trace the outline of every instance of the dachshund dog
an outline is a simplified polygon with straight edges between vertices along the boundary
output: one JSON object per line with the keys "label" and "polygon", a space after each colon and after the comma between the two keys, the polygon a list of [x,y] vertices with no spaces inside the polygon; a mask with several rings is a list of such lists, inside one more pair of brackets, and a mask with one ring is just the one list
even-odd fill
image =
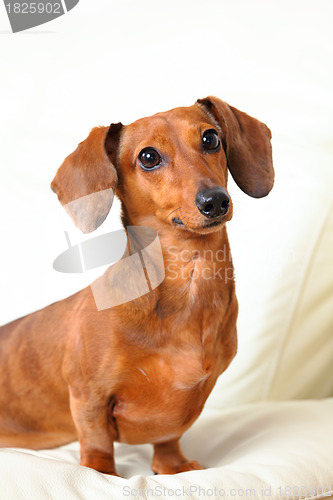
{"label": "dachshund dog", "polygon": [[[120,123],[92,129],[90,134],[64,162],[58,170],[51,186],[63,206],[70,207],[72,202],[94,193],[115,193],[121,201],[123,227],[142,226],[152,228],[157,232],[163,257],[165,277],[157,287],[140,297],[112,307],[98,310],[90,287],[45,308],[0,327],[0,446],[39,449],[59,446],[78,439],[80,444],[81,464],[105,473],[116,475],[113,447],[114,441],[132,444],[152,443],[154,448],[152,470],[157,474],[182,472],[203,468],[197,461],[188,460],[180,450],[179,439],[198,417],[219,376],[229,365],[237,350],[236,323],[238,309],[226,223],[232,218],[233,206],[227,190],[228,169],[239,187],[248,195],[257,198],[266,196],[272,188],[274,179],[270,130],[262,123],[215,97],[207,97],[188,107],[181,107],[140,119],[125,127]],[[76,225],[85,233],[96,229],[106,217],[112,204],[112,196],[108,194],[78,209],[68,210]],[[105,273],[106,293],[110,266]]]}

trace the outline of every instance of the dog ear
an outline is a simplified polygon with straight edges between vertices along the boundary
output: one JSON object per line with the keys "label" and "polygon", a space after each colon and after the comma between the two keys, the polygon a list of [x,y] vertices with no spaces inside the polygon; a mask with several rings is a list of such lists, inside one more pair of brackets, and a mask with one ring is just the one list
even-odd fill
{"label": "dog ear", "polygon": [[64,207],[77,227],[84,233],[92,232],[100,226],[107,216],[111,208],[118,179],[116,168],[117,152],[122,127],[121,122],[107,127],[97,127],[92,129],[88,137],[78,145],[77,149],[66,158],[58,170],[51,184],[51,188],[58,196],[59,201]]}
{"label": "dog ear", "polygon": [[214,118],[219,123],[223,133],[222,140],[227,159],[228,167],[232,176],[239,187],[247,194],[255,198],[260,198],[265,196],[269,193],[273,186],[274,180],[274,173],[272,161],[271,132],[265,124],[229,105],[216,97],[211,96],[197,101],[204,109],[209,116]]}

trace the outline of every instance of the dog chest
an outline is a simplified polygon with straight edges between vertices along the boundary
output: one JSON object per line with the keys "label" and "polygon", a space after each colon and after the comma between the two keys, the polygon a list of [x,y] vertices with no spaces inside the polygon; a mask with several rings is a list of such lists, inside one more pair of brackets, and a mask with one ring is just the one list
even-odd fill
{"label": "dog chest", "polygon": [[202,367],[202,356],[200,351],[181,351],[166,355],[157,355],[134,365],[128,377],[128,382],[123,384],[115,395],[115,403],[112,415],[116,423],[119,441],[136,444],[149,442],[153,443],[160,442],[179,436],[197,417],[200,413],[208,393],[206,383],[210,376]]}

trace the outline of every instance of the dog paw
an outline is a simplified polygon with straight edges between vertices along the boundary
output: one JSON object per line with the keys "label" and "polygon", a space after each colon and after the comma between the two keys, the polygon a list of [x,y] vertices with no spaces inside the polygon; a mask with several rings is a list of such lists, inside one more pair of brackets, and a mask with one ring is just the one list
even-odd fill
{"label": "dog paw", "polygon": [[196,461],[189,461],[184,463],[183,463],[176,466],[170,466],[167,464],[162,464],[153,468],[154,474],[175,474],[183,472],[191,471],[196,470],[203,470],[204,468]]}

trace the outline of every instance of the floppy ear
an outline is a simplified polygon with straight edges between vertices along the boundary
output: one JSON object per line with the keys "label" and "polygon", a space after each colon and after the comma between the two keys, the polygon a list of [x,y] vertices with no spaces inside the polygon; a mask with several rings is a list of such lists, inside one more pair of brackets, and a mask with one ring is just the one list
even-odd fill
{"label": "floppy ear", "polygon": [[272,161],[271,134],[269,129],[265,124],[229,105],[216,97],[210,96],[197,101],[204,109],[209,116],[214,118],[221,126],[223,134],[222,140],[227,159],[228,167],[232,176],[239,187],[247,194],[255,198],[265,197],[273,187],[274,179],[274,173]]}
{"label": "floppy ear", "polygon": [[118,123],[107,127],[99,127],[93,128],[88,137],[78,145],[77,149],[66,158],[58,170],[51,184],[51,189],[58,195],[58,199],[72,219],[75,224],[83,233],[88,233],[98,228],[106,218],[110,210],[113,200],[118,178],[116,168],[117,152],[122,124]]}

